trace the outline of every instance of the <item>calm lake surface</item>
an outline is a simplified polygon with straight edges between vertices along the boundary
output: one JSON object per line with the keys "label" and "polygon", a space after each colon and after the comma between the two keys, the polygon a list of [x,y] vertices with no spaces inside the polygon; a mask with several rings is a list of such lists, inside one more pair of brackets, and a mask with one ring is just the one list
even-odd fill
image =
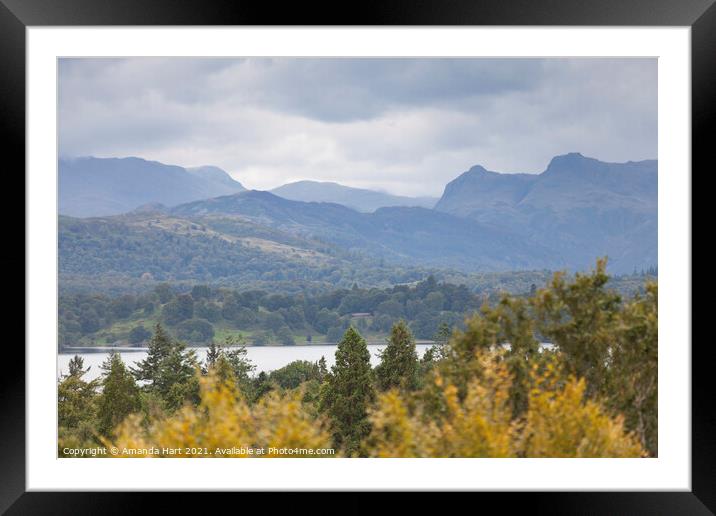
{"label": "calm lake surface", "polygon": [[[248,359],[253,363],[256,368],[254,372],[256,374],[262,371],[268,372],[282,367],[295,360],[318,361],[323,355],[329,368],[335,363],[336,345],[316,345],[314,346],[276,346],[246,347]],[[83,358],[85,369],[90,366],[90,371],[82,378],[89,380],[99,377],[101,373],[101,363],[109,356],[109,351],[103,352],[93,351],[91,352],[72,352],[58,354],[58,375],[67,374],[70,359],[76,354]],[[125,364],[131,366],[147,357],[147,351],[142,349],[137,350],[118,350]],[[379,353],[387,346],[383,345],[367,345],[371,355],[371,362],[374,367],[380,362]],[[208,347],[192,347],[200,362],[204,362]],[[426,344],[417,344],[416,349],[420,358],[430,346]]]}

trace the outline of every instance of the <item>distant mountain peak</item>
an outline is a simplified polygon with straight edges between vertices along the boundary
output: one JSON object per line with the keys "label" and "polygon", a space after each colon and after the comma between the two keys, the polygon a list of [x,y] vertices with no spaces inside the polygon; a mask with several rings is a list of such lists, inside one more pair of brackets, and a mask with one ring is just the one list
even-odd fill
{"label": "distant mountain peak", "polygon": [[484,174],[489,172],[491,172],[481,165],[473,165],[468,171],[468,173],[477,174]]}
{"label": "distant mountain peak", "polygon": [[209,166],[202,166],[198,167],[186,168],[187,172],[203,179],[215,182],[217,184],[241,191],[245,190],[244,186],[239,182],[234,179],[224,170],[216,166],[207,165]]}
{"label": "distant mountain peak", "polygon": [[406,197],[368,189],[351,187],[334,182],[303,180],[286,184],[271,190],[272,193],[286,199],[307,202],[325,202],[339,204],[361,212],[372,212],[379,208],[391,206],[414,206],[432,208],[437,200],[436,198],[424,197]]}
{"label": "distant mountain peak", "polygon": [[135,157],[113,158],[100,158],[88,156],[79,158],[62,158],[58,160],[59,198],[59,210],[60,214],[82,217],[110,215],[129,212],[139,206],[155,203],[171,206],[191,201],[224,195],[244,190],[243,186],[218,167],[201,167],[190,169]]}
{"label": "distant mountain peak", "polygon": [[605,163],[596,159],[585,156],[578,152],[572,152],[565,154],[553,157],[544,173],[566,171],[571,172],[578,171],[582,169],[589,168],[596,166],[602,165]]}
{"label": "distant mountain peak", "polygon": [[276,199],[281,197],[268,191],[262,190],[251,189],[244,192],[239,192],[236,196],[255,198],[262,199]]}
{"label": "distant mountain peak", "polygon": [[575,151],[552,158],[544,173],[536,174],[506,174],[486,171],[483,167],[475,166],[446,185],[443,196],[436,206],[436,210],[471,219],[477,222],[558,250],[561,256],[576,269],[587,266],[596,256],[609,256],[611,269],[623,272],[645,263],[656,263],[657,179],[658,163],[654,160],[620,163],[603,162]]}

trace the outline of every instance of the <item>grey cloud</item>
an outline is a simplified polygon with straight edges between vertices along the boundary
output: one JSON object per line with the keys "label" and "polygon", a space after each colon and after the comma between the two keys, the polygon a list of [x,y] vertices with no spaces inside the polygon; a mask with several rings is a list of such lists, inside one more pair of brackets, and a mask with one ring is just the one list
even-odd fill
{"label": "grey cloud", "polygon": [[219,99],[279,109],[322,121],[345,122],[372,118],[395,106],[455,105],[464,99],[530,88],[541,73],[543,63],[539,60],[509,59],[418,59],[360,58],[356,59],[312,58],[271,58],[247,59],[209,58],[144,58],[140,59],[107,59],[63,60],[60,68],[61,96],[68,90],[84,85],[89,95],[104,98],[115,98],[130,95],[140,96],[159,89],[169,100],[213,103]]}
{"label": "grey cloud", "polygon": [[[253,99],[263,105],[272,106],[319,120],[337,122],[371,119],[391,109],[413,106],[439,105],[454,106],[469,98],[528,88],[541,68],[539,62],[522,60],[408,59],[278,59],[264,62],[264,73],[258,78]],[[233,69],[225,69],[222,74],[227,76],[227,81],[221,83],[239,88],[244,77],[241,72],[232,74]],[[248,62],[242,62],[236,68],[248,67]]]}
{"label": "grey cloud", "polygon": [[411,195],[439,195],[444,184],[477,162],[491,169],[510,172],[540,172],[552,156],[575,150],[607,161],[625,161],[657,157],[656,59],[321,59],[131,58],[123,59],[64,59],[60,61],[59,109],[60,151],[64,155],[139,156],[185,166],[212,164],[224,168],[250,187],[270,188],[287,181],[302,179],[330,180]]}

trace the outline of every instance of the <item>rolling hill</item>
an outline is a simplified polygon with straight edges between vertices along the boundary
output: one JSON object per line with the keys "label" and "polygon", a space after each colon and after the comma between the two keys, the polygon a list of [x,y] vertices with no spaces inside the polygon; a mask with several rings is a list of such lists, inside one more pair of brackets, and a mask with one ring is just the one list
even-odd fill
{"label": "rolling hill", "polygon": [[261,288],[286,292],[299,292],[351,287],[356,281],[362,285],[383,286],[412,282],[426,277],[431,271],[417,268],[397,267],[366,255],[353,253],[327,243],[304,238],[252,222],[249,218],[218,214],[190,218],[183,218],[162,210],[147,209],[117,216],[89,218],[58,217],[58,256],[60,290],[64,292],[141,292],[161,282],[189,285],[200,283],[229,286],[242,289]]}

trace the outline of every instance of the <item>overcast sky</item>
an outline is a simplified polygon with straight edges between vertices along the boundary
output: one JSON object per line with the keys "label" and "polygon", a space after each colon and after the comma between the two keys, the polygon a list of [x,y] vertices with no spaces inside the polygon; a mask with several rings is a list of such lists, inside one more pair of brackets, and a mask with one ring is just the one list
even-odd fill
{"label": "overcast sky", "polygon": [[127,59],[61,59],[59,66],[59,139],[61,156],[139,157],[182,166],[218,165],[249,188],[269,189],[288,182],[306,179],[329,181],[407,195],[440,195],[445,184],[476,163],[499,172],[542,172],[553,156],[573,151],[610,162],[657,158],[657,59],[459,59],[131,58]]}

